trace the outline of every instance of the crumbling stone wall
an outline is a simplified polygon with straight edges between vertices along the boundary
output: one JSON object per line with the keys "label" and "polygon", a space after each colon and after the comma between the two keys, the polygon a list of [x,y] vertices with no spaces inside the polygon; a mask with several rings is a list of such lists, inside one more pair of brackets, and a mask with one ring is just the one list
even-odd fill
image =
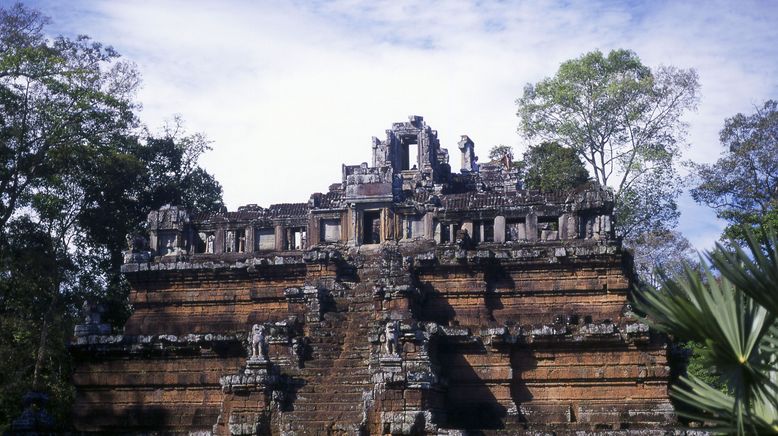
{"label": "crumbling stone wall", "polygon": [[[675,417],[667,397],[667,365],[664,339],[633,319],[627,302],[632,283],[631,260],[613,234],[611,219],[613,203],[610,193],[594,185],[572,192],[539,193],[522,190],[515,173],[492,164],[476,165],[472,139],[462,136],[463,172],[451,175],[447,152],[421,117],[411,117],[409,123],[394,123],[385,141],[373,140],[373,165],[343,166],[343,180],[304,203],[243,207],[235,212],[196,215],[172,205],[149,214],[148,235],[129,236],[123,271],[132,286],[131,301],[135,310],[121,335],[110,335],[97,318],[77,328],[72,350],[77,362],[75,422],[78,431],[240,434],[450,434],[631,431],[649,434],[673,427]],[[414,169],[403,154],[411,144],[420,148],[419,161]]]}

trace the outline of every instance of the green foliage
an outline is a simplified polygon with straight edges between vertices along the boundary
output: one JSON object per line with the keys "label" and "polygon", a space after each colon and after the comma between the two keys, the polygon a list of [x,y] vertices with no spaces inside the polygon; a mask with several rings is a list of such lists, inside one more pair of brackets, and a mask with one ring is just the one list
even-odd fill
{"label": "green foliage", "polygon": [[686,373],[699,379],[703,382],[715,388],[724,394],[728,393],[726,385],[721,381],[721,377],[716,372],[716,368],[711,366],[711,363],[704,357],[710,354],[709,348],[698,342],[690,341],[683,345],[685,349],[689,351],[690,355],[686,369]]}
{"label": "green foliage", "polygon": [[692,410],[679,412],[693,419],[699,419],[715,426],[722,431],[741,434],[773,434],[778,432],[778,367],[775,362],[778,357],[778,296],[778,250],[774,236],[760,243],[749,234],[747,238],[749,252],[737,247],[731,252],[721,245],[706,257],[721,274],[718,278],[703,264],[702,273],[687,268],[681,277],[663,279],[661,289],[635,290],[636,306],[647,314],[646,320],[657,328],[678,337],[704,344],[700,349],[700,356],[705,365],[715,368],[726,388],[724,392],[709,382],[691,373],[681,379],[681,385],[673,387],[672,396],[689,406]]}
{"label": "green foliage", "polygon": [[0,393],[0,432],[19,414],[23,392],[35,388],[51,393],[51,409],[61,425],[66,425],[73,393],[70,381],[70,359],[66,346],[84,302],[105,303],[109,309],[106,318],[116,326],[122,325],[128,314],[127,285],[119,273],[126,234],[137,231],[150,210],[169,203],[205,211],[218,210],[222,205],[220,184],[197,164],[198,157],[209,148],[203,135],[185,135],[179,121],[156,136],[138,129],[134,93],[140,80],[136,71],[112,50],[86,37],[46,39],[44,29],[49,19],[19,4],[0,10],[0,357],[0,380],[4,388]]}
{"label": "green foliage", "polygon": [[721,144],[725,149],[721,158],[715,164],[691,164],[692,168],[696,174],[697,187],[691,191],[693,197],[697,202],[708,205],[716,211],[719,218],[725,219],[729,223],[722,238],[743,242],[748,231],[755,232],[763,238],[766,232],[778,232],[778,102],[770,99],[752,115],[738,114],[726,120],[723,129],[720,133]]}
{"label": "green foliage", "polygon": [[43,28],[49,20],[17,3],[10,10],[0,10],[0,107],[3,111],[0,124],[0,230],[4,227],[18,209],[30,205],[37,190],[61,173],[60,165],[79,156],[78,149],[88,144],[94,147],[107,146],[115,137],[133,127],[135,105],[131,99],[139,80],[136,71],[128,64],[121,62],[113,50],[83,36],[73,40],[60,37],[50,41],[45,38]]}
{"label": "green foliage", "polygon": [[535,189],[544,191],[559,190],[570,190],[588,181],[589,173],[573,149],[563,147],[554,142],[545,142],[531,148],[523,155],[524,173],[524,188],[529,189]]}
{"label": "green foliage", "polygon": [[[69,257],[58,251],[47,231],[39,225],[26,218],[11,221],[4,236],[6,240],[0,251],[0,350],[0,385],[4,386],[0,394],[0,428],[4,427],[20,413],[22,395],[33,387],[32,374],[34,370],[40,342],[40,333],[43,328],[44,314],[49,313],[47,330],[51,332],[44,364],[39,372],[39,387],[45,387],[56,398],[51,411],[60,422],[67,422],[69,414],[69,404],[73,394],[69,379],[70,360],[66,347],[68,337],[73,328],[71,312],[65,309],[78,299],[78,290],[68,286],[59,285],[72,279],[76,266]],[[51,303],[60,291],[56,312],[50,312]]]}
{"label": "green foliage", "polygon": [[512,163],[514,156],[512,147],[504,145],[498,145],[491,148],[488,155],[491,161],[500,161],[507,158]]}
{"label": "green foliage", "polygon": [[[660,67],[654,71],[643,64],[634,52],[627,50],[613,50],[606,56],[598,50],[562,63],[555,76],[525,87],[522,97],[517,100],[521,132],[527,138],[556,142],[577,152],[593,172],[595,181],[614,190],[616,198],[616,232],[628,239],[634,235],[659,228],[671,228],[678,216],[674,200],[678,193],[674,164],[680,154],[679,145],[684,137],[686,125],[680,119],[685,111],[696,107],[698,89],[697,74],[692,70],[683,70],[672,67]],[[646,194],[652,198],[636,203]],[[651,211],[637,210],[651,206]]]}

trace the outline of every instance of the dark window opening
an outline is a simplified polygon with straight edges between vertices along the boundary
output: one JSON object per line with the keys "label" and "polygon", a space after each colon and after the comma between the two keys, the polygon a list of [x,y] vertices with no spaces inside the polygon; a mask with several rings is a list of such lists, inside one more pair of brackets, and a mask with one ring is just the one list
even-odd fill
{"label": "dark window opening", "polygon": [[158,252],[163,255],[172,254],[176,252],[177,244],[178,241],[175,233],[167,232],[160,232],[158,239]]}
{"label": "dark window opening", "polygon": [[451,225],[447,223],[441,223],[440,226],[440,242],[443,243],[449,243],[451,240]]}
{"label": "dark window opening", "polygon": [[582,239],[588,239],[592,238],[593,234],[593,226],[594,216],[587,214],[581,214],[578,221],[579,225],[578,233]]}
{"label": "dark window opening", "polygon": [[404,218],[404,239],[412,239],[417,238],[424,237],[425,234],[424,229],[424,223],[423,216],[417,216],[409,215]]}
{"label": "dark window opening", "polygon": [[286,250],[303,250],[306,246],[307,233],[305,227],[292,227],[286,229]]}
{"label": "dark window opening", "polygon": [[537,235],[538,239],[543,240],[556,240],[558,237],[558,217],[550,216],[542,216],[537,218],[537,230],[538,234]]}
{"label": "dark window opening", "polygon": [[196,234],[194,242],[194,253],[198,254],[199,253],[206,253],[206,247],[207,233],[200,232]]}
{"label": "dark window opening", "polygon": [[506,234],[505,232],[506,241],[515,241],[526,240],[525,223],[526,222],[525,218],[518,218],[516,219],[510,219],[506,221]]}
{"label": "dark window opening", "polygon": [[365,211],[363,214],[363,224],[362,228],[363,232],[363,244],[375,244],[380,243],[380,211]]}
{"label": "dark window opening", "polygon": [[475,221],[473,224],[473,234],[471,236],[475,243],[481,242],[494,242],[494,225],[493,220]]}
{"label": "dark window opening", "polygon": [[482,233],[484,242],[494,242],[494,225],[493,221],[489,221],[482,224]]}
{"label": "dark window opening", "polygon": [[419,162],[417,138],[413,136],[403,137],[400,144],[401,158],[401,170],[417,169]]}

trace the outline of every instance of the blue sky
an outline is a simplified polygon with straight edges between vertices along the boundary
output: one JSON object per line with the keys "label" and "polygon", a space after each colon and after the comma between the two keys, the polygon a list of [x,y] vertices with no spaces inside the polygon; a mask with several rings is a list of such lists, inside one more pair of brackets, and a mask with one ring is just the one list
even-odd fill
{"label": "blue sky", "polygon": [[[512,145],[520,155],[528,146],[517,132],[516,101],[524,85],[554,74],[561,62],[595,49],[631,48],[652,68],[662,64],[697,69],[702,87],[699,109],[684,118],[690,124],[684,159],[711,163],[721,154],[717,136],[725,118],[740,112],[751,112],[766,99],[778,98],[778,1],[689,2],[671,1],[622,2],[610,1],[519,2],[399,1],[265,2],[243,1],[38,1],[25,2],[53,18],[52,33],[71,35],[83,33],[112,46],[137,65],[145,80],[138,97],[144,106],[141,117],[153,130],[175,114],[182,115],[190,132],[204,132],[213,142],[213,148],[200,162],[222,182],[229,209],[248,203],[298,202],[340,180],[340,163],[353,164],[370,160],[370,136],[382,137],[392,122],[405,120],[409,114],[422,115],[438,132],[443,146],[455,151],[458,135],[467,134],[476,142],[476,153],[485,156],[491,145]],[[724,226],[709,209],[695,204],[686,194],[680,201],[682,215],[679,228],[698,249],[710,248]]]}

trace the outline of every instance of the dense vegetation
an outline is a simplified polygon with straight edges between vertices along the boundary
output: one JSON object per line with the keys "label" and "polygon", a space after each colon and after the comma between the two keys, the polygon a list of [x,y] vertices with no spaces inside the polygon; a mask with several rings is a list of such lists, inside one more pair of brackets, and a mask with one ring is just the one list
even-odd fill
{"label": "dense vegetation", "polygon": [[140,81],[137,71],[112,49],[81,35],[75,39],[46,37],[44,32],[49,20],[38,12],[18,4],[0,11],[0,352],[0,430],[20,413],[22,394],[31,389],[48,391],[52,399],[51,410],[59,424],[67,427],[72,388],[69,381],[70,360],[66,346],[85,301],[106,305],[106,320],[120,327],[130,311],[127,302],[128,287],[119,272],[128,233],[136,232],[149,211],[170,202],[201,210],[217,210],[222,204],[220,185],[197,164],[198,157],[209,148],[203,135],[183,135],[179,119],[155,135],[139,124],[137,116],[138,106],[133,97]]}

